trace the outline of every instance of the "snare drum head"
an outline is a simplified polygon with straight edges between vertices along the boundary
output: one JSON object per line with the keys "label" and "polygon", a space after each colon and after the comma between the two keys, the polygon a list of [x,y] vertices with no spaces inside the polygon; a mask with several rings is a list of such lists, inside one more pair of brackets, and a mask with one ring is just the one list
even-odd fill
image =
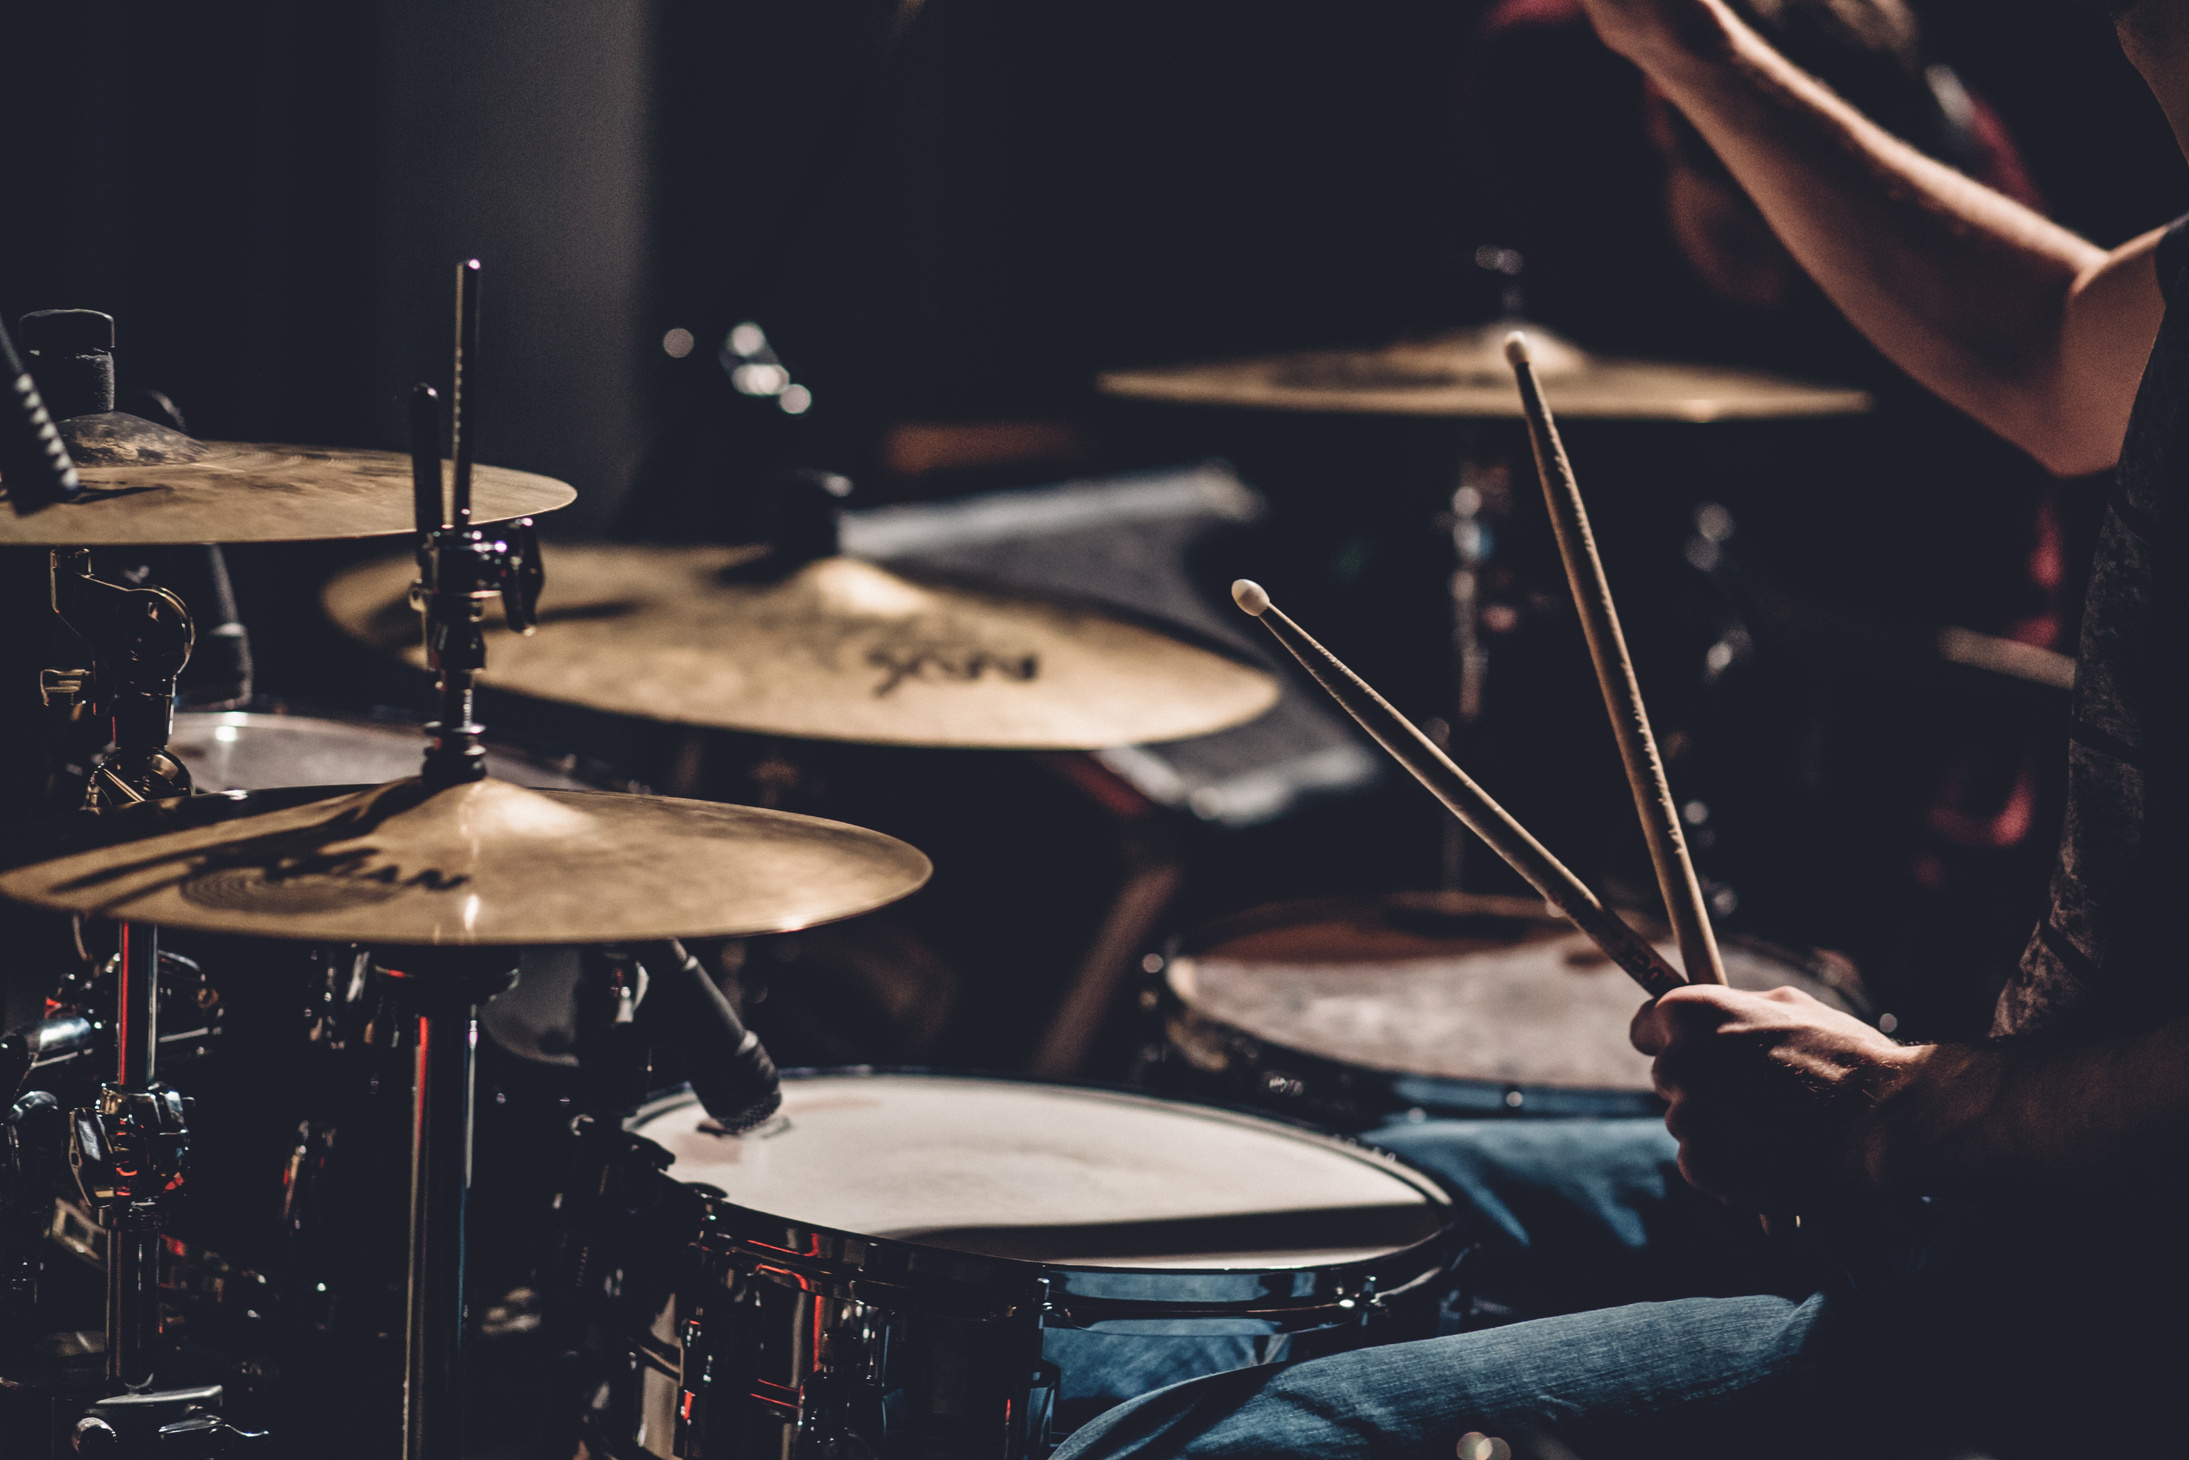
{"label": "snare drum head", "polygon": [[[395,723],[251,711],[202,711],[177,714],[167,748],[186,765],[199,791],[264,790],[296,786],[377,784],[418,775],[427,741],[420,727]],[[603,789],[564,767],[491,743],[486,751],[489,774],[522,786],[552,789]]]}
{"label": "snare drum head", "polygon": [[[1398,1074],[1529,1087],[1648,1092],[1651,1062],[1628,1042],[1629,1023],[1646,996],[1588,940],[1532,903],[1511,899],[1423,896],[1308,903],[1265,909],[1228,920],[1169,963],[1169,988],[1192,1013],[1270,1044],[1346,1065]],[[1757,944],[1726,941],[1720,947],[1729,984],[1757,991],[1789,984],[1845,1011],[1850,1001],[1790,956]],[[1678,966],[1675,945],[1663,941],[1659,948]]]}
{"label": "snare drum head", "polygon": [[1074,1268],[1282,1270],[1374,1260],[1436,1237],[1444,1228],[1449,1205],[1428,1179],[1379,1155],[1331,1138],[1251,1116],[1132,1094],[1008,1080],[909,1074],[849,1073],[788,1078],[781,1118],[741,1137],[714,1133],[697,1103],[686,1098],[643,1112],[631,1127],[673,1153],[672,1179],[716,1187],[738,1206],[800,1224],[979,1255]]}

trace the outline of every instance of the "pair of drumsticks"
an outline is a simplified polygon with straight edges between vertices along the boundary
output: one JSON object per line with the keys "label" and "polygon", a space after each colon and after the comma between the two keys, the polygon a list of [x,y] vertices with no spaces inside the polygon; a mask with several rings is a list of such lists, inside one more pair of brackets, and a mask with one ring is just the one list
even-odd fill
{"label": "pair of drumsticks", "polygon": [[1379,744],[1653,997],[1687,982],[1723,984],[1725,979],[1716,941],[1575,477],[1538,382],[1524,335],[1514,332],[1504,347],[1517,379],[1535,456],[1565,566],[1685,970],[1685,978],[1415,726],[1273,604],[1261,585],[1241,579],[1231,588],[1237,604],[1260,620]]}

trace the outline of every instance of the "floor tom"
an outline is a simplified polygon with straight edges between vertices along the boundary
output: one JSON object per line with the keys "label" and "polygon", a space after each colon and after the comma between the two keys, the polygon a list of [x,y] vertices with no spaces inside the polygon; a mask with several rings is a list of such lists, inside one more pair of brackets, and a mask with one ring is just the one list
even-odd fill
{"label": "floor tom", "polygon": [[[1662,1111],[1651,1089],[1650,1060],[1632,1047],[1626,1031],[1644,996],[1593,944],[1532,899],[1424,893],[1282,904],[1237,914],[1177,943],[1146,997],[1161,1027],[1142,1055],[1141,1083],[1271,1108],[1346,1129],[1362,1129],[1415,1110],[1428,1115],[1635,1115]],[[1737,988],[1793,986],[1843,1011],[1862,1013],[1867,1004],[1851,963],[1828,954],[1803,955],[1731,936],[1720,940],[1727,978]]]}

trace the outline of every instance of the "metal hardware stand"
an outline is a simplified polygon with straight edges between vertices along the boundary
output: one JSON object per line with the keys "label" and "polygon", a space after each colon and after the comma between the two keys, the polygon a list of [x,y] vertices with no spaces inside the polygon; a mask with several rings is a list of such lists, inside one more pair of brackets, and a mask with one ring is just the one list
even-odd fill
{"label": "metal hardware stand", "polygon": [[[114,1028],[117,1057],[115,1079],[101,1089],[98,1106],[76,1111],[71,1118],[70,1159],[83,1195],[107,1230],[107,1378],[129,1394],[151,1389],[158,1360],[159,1334],[157,1257],[164,1209],[185,1185],[188,1148],[186,1101],[157,1083],[159,951],[155,927],[125,922],[121,931]],[[159,588],[125,588],[95,578],[87,550],[66,548],[50,556],[53,609],[92,644],[96,660],[92,671],[48,671],[48,700],[88,698],[94,711],[111,722],[114,749],[86,788],[86,807],[96,809],[191,792],[189,772],[166,750],[176,678],[188,660],[195,632],[181,600]]]}
{"label": "metal hardware stand", "polygon": [[[1448,523],[1455,565],[1447,581],[1452,610],[1451,648],[1455,690],[1453,712],[1440,737],[1432,724],[1430,732],[1448,754],[1464,755],[1461,739],[1480,718],[1489,658],[1481,629],[1480,582],[1485,556],[1485,530],[1480,517],[1486,502],[1479,482],[1485,470],[1479,456],[1480,429],[1475,421],[1461,422],[1462,440],[1457,478],[1443,521]],[[1471,834],[1454,819],[1445,819],[1439,890],[1458,893],[1464,886],[1465,858]]]}
{"label": "metal hardware stand", "polygon": [[[411,990],[415,1045],[403,1460],[462,1460],[465,1228],[471,1154],[473,1070],[477,1004],[513,983],[516,959],[508,949],[419,949],[406,952],[400,973]],[[530,519],[487,530],[470,526],[473,430],[464,408],[468,366],[476,357],[480,268],[475,260],[458,264],[453,460],[448,500],[444,506],[437,393],[423,384],[412,391],[410,419],[419,570],[412,600],[421,611],[429,663],[440,679],[441,718],[431,726],[421,779],[433,791],[484,780],[483,727],[474,721],[474,684],[485,659],[483,600],[500,593],[511,629],[531,633],[543,574]]]}
{"label": "metal hardware stand", "polygon": [[477,1004],[508,987],[515,979],[514,959],[504,950],[416,950],[400,971],[410,992],[415,1042],[403,1457],[407,1460],[460,1460],[462,1452],[462,1345],[465,1328],[466,1211],[470,1178]]}
{"label": "metal hardware stand", "polygon": [[[124,923],[117,962],[114,1079],[102,1087],[97,1104],[68,1115],[69,1157],[81,1195],[107,1230],[106,1377],[111,1391],[75,1425],[74,1444],[79,1454],[222,1455],[267,1441],[264,1433],[241,1430],[220,1420],[221,1386],[154,1391],[162,1358],[158,1262],[164,1211],[184,1187],[188,1165],[188,1101],[157,1081],[160,957],[157,930],[148,924]],[[81,704],[106,723],[113,749],[100,758],[85,789],[84,808],[97,810],[192,793],[189,771],[167,750],[178,678],[191,657],[195,629],[183,600],[164,589],[111,584],[95,577],[88,549],[54,549],[49,560],[51,607],[93,647],[92,668],[46,668],[39,677],[45,703],[73,711]],[[91,311],[65,310],[26,316],[24,337],[61,417],[113,411],[112,319]],[[10,1294],[25,1305],[35,1284],[35,1265],[16,1262],[6,1275]],[[47,1036],[59,1040],[75,1032],[50,1027],[15,1053],[26,1076]],[[39,1096],[10,1087],[11,1117],[36,1120]],[[68,456],[48,423],[43,444],[63,467]]]}

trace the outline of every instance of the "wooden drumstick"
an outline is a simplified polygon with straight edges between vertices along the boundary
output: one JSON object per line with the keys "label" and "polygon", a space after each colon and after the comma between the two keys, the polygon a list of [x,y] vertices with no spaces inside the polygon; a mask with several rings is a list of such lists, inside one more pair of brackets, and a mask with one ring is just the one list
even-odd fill
{"label": "wooden drumstick", "polygon": [[1464,773],[1434,743],[1335,656],[1273,605],[1265,590],[1247,579],[1232,584],[1233,598],[1244,611],[1258,618],[1383,748],[1654,998],[1684,982],[1649,942],[1615,914],[1592,891]]}
{"label": "wooden drumstick", "polygon": [[1535,457],[1563,560],[1650,852],[1651,859],[1689,982],[1723,985],[1726,981],[1718,947],[1657,747],[1578,486],[1535,374],[1524,333],[1508,334],[1504,349],[1519,384]]}

